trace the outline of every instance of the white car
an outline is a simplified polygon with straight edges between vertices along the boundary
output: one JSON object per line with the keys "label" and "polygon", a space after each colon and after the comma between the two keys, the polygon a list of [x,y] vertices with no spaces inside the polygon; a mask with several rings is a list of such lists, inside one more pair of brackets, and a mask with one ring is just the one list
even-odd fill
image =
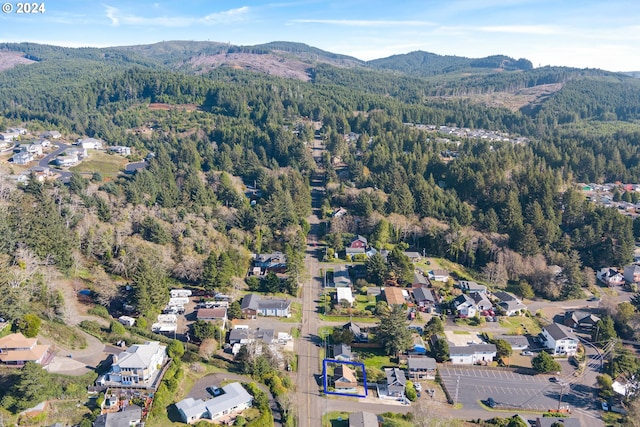
{"label": "white car", "polygon": [[603,401],[601,404],[602,410],[605,411],[609,411],[609,407],[608,403]]}
{"label": "white car", "polygon": [[521,354],[521,355],[526,356],[531,356],[534,354],[530,351],[523,351]]}
{"label": "white car", "polygon": [[416,391],[422,391],[422,387],[420,383],[414,383],[414,387]]}

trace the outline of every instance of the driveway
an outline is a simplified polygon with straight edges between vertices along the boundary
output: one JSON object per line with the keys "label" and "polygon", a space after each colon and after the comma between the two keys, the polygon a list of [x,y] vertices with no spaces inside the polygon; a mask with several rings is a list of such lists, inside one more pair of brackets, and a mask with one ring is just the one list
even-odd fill
{"label": "driveway", "polygon": [[[58,147],[52,152],[48,154],[39,161],[38,164],[39,167],[43,167],[50,168],[49,163],[56,157],[71,146],[59,141],[54,144]],[[54,169],[60,176],[58,179],[64,182],[69,180],[72,174],[71,172],[58,169]]]}

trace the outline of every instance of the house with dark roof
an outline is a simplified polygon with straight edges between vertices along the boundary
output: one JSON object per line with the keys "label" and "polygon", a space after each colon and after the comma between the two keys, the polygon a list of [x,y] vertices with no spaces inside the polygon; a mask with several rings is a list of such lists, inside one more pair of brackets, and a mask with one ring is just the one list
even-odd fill
{"label": "house with dark roof", "polygon": [[351,331],[354,337],[354,342],[359,343],[365,343],[369,341],[367,332],[362,331],[361,327],[356,324],[352,322],[348,322],[341,328],[346,329]]}
{"label": "house with dark roof", "polygon": [[564,319],[564,325],[570,328],[577,329],[591,330],[601,318],[588,312],[575,310],[577,311],[569,311],[565,312]]}
{"label": "house with dark roof", "polygon": [[244,296],[241,303],[241,309],[244,315],[250,318],[256,318],[256,316],[289,317],[290,313],[291,301],[285,299],[271,298],[263,298],[258,294],[249,294]]}
{"label": "house with dark roof", "polygon": [[459,282],[459,286],[462,291],[470,294],[475,292],[477,293],[481,293],[486,294],[487,292],[487,287],[483,285],[481,285],[473,281],[470,281],[462,280]]}
{"label": "house with dark roof", "polygon": [[412,284],[415,287],[428,287],[430,283],[429,282],[427,278],[420,272],[415,270],[414,274]]}
{"label": "house with dark roof", "polygon": [[474,317],[477,312],[477,308],[473,299],[469,295],[465,294],[461,294],[451,301],[451,308],[456,311],[460,317],[465,318]]}
{"label": "house with dark roof", "polygon": [[431,307],[437,302],[430,288],[423,287],[418,288],[413,288],[413,295],[416,305],[421,308]]}
{"label": "house with dark roof", "polygon": [[435,269],[429,272],[429,278],[436,281],[442,282],[446,282],[450,277],[449,273],[447,270],[441,269]]}
{"label": "house with dark roof", "polygon": [[435,359],[428,357],[409,357],[407,363],[408,361],[408,376],[414,381],[426,379],[435,379],[437,368]]}
{"label": "house with dark roof", "polygon": [[341,364],[335,367],[333,376],[334,384],[336,391],[348,393],[355,393],[357,390],[357,380],[355,372],[351,367],[345,364]]}
{"label": "house with dark roof", "polygon": [[361,254],[365,253],[368,246],[368,242],[366,238],[358,234],[345,248],[345,252],[347,256],[351,255]]}
{"label": "house with dark roof", "polygon": [[552,350],[554,355],[563,355],[570,356],[576,354],[578,341],[577,337],[566,327],[559,324],[553,323],[544,327],[543,326],[542,335],[547,348]]}
{"label": "house with dark roof", "polygon": [[122,411],[116,412],[106,413],[98,416],[93,423],[93,427],[132,427],[142,425],[142,408],[134,404],[126,406]]}
{"label": "house with dark roof", "polygon": [[406,383],[406,378],[404,372],[398,368],[385,368],[386,383],[382,384],[378,384],[378,394],[380,398],[396,399],[400,399],[404,398],[404,394]]}
{"label": "house with dark roof", "polygon": [[522,301],[512,294],[503,291],[499,291],[494,293],[494,297],[498,300],[498,305],[504,312],[506,316],[510,316],[521,315],[525,313],[527,309],[526,305],[523,304]]}
{"label": "house with dark roof", "polygon": [[608,286],[623,285],[625,282],[625,276],[615,269],[608,267],[604,267],[599,270],[596,274],[596,278]]}
{"label": "house with dark roof", "polygon": [[351,346],[346,344],[337,344],[333,346],[333,357],[335,360],[346,361],[351,361],[353,356]]}
{"label": "house with dark roof", "polygon": [[221,322],[222,328],[226,328],[226,324],[228,319],[227,314],[227,307],[217,307],[215,308],[201,308],[197,310],[197,320],[201,320],[210,321],[214,322],[217,321]]}
{"label": "house with dark roof", "polygon": [[486,293],[474,292],[469,294],[469,295],[473,300],[475,304],[478,311],[485,311],[493,309],[493,305],[486,296]]}
{"label": "house with dark roof", "polygon": [[550,427],[559,425],[563,427],[582,427],[583,425],[578,418],[573,418],[549,417],[537,417],[536,420],[535,427]]}
{"label": "house with dark roof", "polygon": [[416,263],[416,262],[420,262],[422,258],[420,253],[419,252],[405,251],[402,253],[407,256],[411,262]]}
{"label": "house with dark roof", "polygon": [[349,427],[379,427],[380,423],[376,414],[367,412],[357,412],[349,414]]}
{"label": "house with dark roof", "polygon": [[449,350],[449,354],[452,364],[487,364],[496,358],[497,350],[495,344],[472,344],[467,346],[450,346]]}

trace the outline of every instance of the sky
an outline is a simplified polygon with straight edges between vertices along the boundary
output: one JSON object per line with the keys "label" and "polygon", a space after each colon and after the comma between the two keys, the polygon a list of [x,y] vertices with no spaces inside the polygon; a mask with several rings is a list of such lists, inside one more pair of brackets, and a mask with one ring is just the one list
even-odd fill
{"label": "sky", "polygon": [[44,13],[17,14],[18,2],[0,0],[0,42],[33,42],[74,47],[94,46],[98,47],[145,44],[171,40],[205,40],[242,45],[252,45],[275,41],[300,42],[325,50],[367,60],[420,50],[443,55],[465,56],[475,58],[498,54],[530,59],[535,67],[548,65],[606,69],[612,71],[640,71],[640,2],[636,0],[406,0],[387,1],[367,0],[286,0],[279,1],[239,0],[177,0],[171,1],[123,0],[44,0]]}

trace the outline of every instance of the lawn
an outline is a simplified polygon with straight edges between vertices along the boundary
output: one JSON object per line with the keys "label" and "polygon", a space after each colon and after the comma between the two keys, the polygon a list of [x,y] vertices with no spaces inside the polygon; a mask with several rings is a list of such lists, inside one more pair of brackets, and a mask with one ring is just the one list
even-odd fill
{"label": "lawn", "polygon": [[324,414],[322,418],[322,427],[349,427],[349,412],[329,412]]}
{"label": "lawn", "polygon": [[355,308],[362,311],[366,310],[373,311],[376,305],[376,297],[372,295],[357,295],[355,298]]}
{"label": "lawn", "polygon": [[319,314],[319,318],[323,321],[334,322],[342,322],[346,323],[352,321],[358,323],[377,323],[379,318],[373,317],[360,317],[352,316],[354,317],[344,316],[334,316]]}
{"label": "lawn", "polygon": [[391,361],[390,356],[386,355],[382,349],[367,349],[364,351],[359,351],[358,349],[358,354],[365,367],[372,367],[380,369],[384,367],[396,367],[399,365]]}
{"label": "lawn", "polygon": [[541,329],[536,319],[530,317],[522,316],[515,316],[511,317],[500,317],[500,325],[505,328],[507,328],[506,334],[511,334],[520,335],[529,334],[533,336],[537,335],[541,333]]}
{"label": "lawn", "polygon": [[83,161],[79,164],[70,168],[71,171],[82,173],[91,173],[98,172],[105,178],[115,178],[125,166],[128,162],[128,160],[121,156],[113,154],[108,154],[101,151],[90,150],[90,154],[87,160]]}
{"label": "lawn", "polygon": [[302,319],[302,304],[298,302],[292,302],[291,305],[291,317],[280,319],[284,322],[293,323],[300,323]]}
{"label": "lawn", "polygon": [[83,349],[87,347],[87,342],[85,337],[74,327],[69,326],[65,324],[51,321],[47,321],[42,324],[40,333],[44,336],[50,339],[59,345],[69,349]]}

